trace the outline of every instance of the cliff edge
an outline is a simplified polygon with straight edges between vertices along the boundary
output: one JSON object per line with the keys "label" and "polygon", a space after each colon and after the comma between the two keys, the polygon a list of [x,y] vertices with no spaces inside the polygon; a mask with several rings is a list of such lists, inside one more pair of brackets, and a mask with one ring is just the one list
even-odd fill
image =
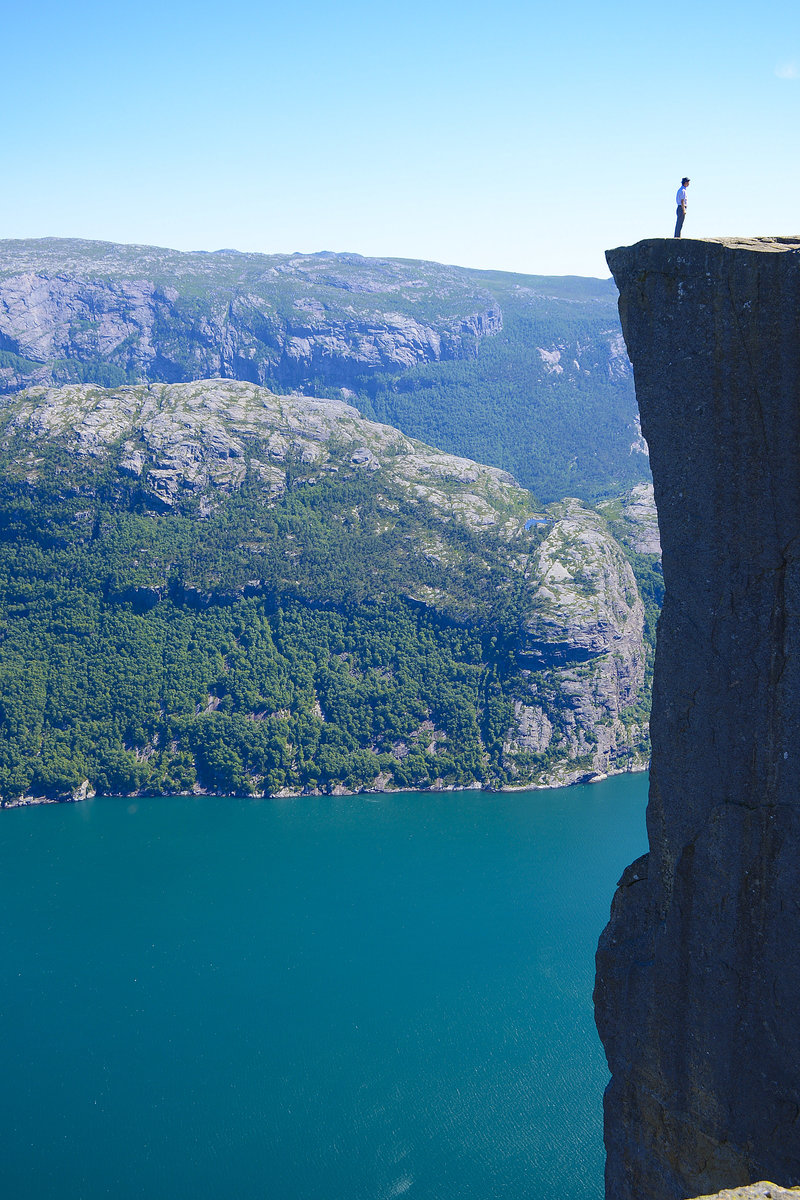
{"label": "cliff edge", "polygon": [[649,854],[625,870],[597,953],[596,1016],[612,1074],[605,1100],[606,1182],[608,1200],[673,1200],[772,1178],[789,1187],[800,1181],[800,620],[800,238],[758,239],[648,240],[606,255],[620,292],[620,316],[634,374],[644,436],[649,444],[661,534],[666,595],[658,632],[651,727],[652,761],[648,812]]}

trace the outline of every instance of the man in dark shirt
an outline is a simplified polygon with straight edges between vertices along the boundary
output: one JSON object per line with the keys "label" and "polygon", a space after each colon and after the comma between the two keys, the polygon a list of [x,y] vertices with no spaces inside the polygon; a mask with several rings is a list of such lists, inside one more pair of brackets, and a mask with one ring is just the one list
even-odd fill
{"label": "man in dark shirt", "polygon": [[676,196],[677,208],[677,217],[674,236],[676,238],[680,238],[683,225],[685,219],[687,204],[686,190],[690,182],[689,177],[683,177],[681,184]]}

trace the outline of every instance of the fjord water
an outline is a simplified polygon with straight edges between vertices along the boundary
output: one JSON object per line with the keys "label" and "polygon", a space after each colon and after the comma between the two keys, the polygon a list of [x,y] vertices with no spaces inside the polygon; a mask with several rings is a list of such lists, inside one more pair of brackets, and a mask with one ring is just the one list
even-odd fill
{"label": "fjord water", "polygon": [[620,870],[645,848],[646,775],[628,775],[586,787],[500,795],[469,792],[261,801],[223,798],[111,799],[0,812],[3,948],[0,962],[4,1034],[1,1127],[4,1195],[36,1200],[273,1198],[279,1200],[542,1200],[556,1193],[577,1200],[600,1200],[603,1193],[601,1094],[608,1078],[591,1008],[594,950]]}

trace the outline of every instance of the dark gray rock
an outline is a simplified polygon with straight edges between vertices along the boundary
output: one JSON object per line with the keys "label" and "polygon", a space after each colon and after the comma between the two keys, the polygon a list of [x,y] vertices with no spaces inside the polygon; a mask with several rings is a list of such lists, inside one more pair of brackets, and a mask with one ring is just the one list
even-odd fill
{"label": "dark gray rock", "polygon": [[662,544],[666,597],[659,628],[651,725],[652,759],[648,828],[651,853],[623,875],[597,955],[596,1016],[613,1077],[605,1096],[608,1200],[677,1200],[771,1177],[790,1187],[800,1182],[800,564],[800,239],[658,240],[608,252],[609,263],[620,290],[620,315],[634,370],[643,431],[650,449]]}

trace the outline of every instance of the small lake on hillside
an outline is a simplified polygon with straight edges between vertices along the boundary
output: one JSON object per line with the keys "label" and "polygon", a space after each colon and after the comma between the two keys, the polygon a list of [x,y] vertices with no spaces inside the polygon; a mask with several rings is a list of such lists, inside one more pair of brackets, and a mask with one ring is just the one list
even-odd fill
{"label": "small lake on hillside", "polygon": [[1,1133],[5,1197],[24,1200],[423,1200],[603,1200],[602,1097],[607,1075],[591,1006],[595,946],[622,868],[645,849],[646,775],[631,775],[584,787],[500,795],[467,792],[268,801],[211,798],[111,799],[0,812],[3,948],[0,961],[3,1025]]}

